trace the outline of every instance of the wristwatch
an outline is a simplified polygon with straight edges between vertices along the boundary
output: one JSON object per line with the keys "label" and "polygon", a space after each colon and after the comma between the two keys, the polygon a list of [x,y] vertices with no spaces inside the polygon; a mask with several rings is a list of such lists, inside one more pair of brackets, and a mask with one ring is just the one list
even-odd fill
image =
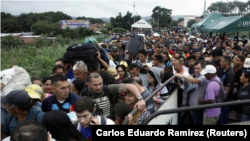
{"label": "wristwatch", "polygon": [[139,100],[143,99],[143,97],[141,96],[139,96],[138,99]]}
{"label": "wristwatch", "polygon": [[187,79],[188,77],[189,76],[184,77]]}

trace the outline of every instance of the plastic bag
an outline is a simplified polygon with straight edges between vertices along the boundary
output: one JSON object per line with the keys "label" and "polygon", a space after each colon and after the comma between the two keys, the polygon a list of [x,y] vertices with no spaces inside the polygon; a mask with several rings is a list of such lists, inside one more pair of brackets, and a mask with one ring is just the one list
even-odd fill
{"label": "plastic bag", "polygon": [[14,65],[12,68],[1,71],[1,75],[0,73],[1,78],[0,83],[3,83],[5,85],[3,89],[1,91],[1,95],[7,95],[10,91],[15,90],[22,90],[26,88],[27,86],[31,84],[31,80],[29,75],[27,71],[24,68]]}
{"label": "plastic bag", "polygon": [[77,117],[75,111],[68,113],[67,114],[74,125],[75,122],[77,122]]}

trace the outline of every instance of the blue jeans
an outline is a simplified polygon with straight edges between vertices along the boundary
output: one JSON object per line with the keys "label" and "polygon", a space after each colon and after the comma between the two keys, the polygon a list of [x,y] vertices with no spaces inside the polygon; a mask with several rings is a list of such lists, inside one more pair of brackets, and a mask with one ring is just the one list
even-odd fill
{"label": "blue jeans", "polygon": [[223,125],[228,123],[227,118],[229,111],[229,107],[227,106],[225,107],[221,107],[221,112],[219,120],[219,125]]}
{"label": "blue jeans", "polygon": [[250,115],[248,114],[246,114],[242,113],[241,118],[241,122],[248,121],[250,121]]}
{"label": "blue jeans", "polygon": [[1,124],[4,124],[5,118],[5,117],[7,114],[8,113],[7,110],[1,107]]}
{"label": "blue jeans", "polygon": [[194,125],[203,125],[203,115],[204,111],[202,110],[195,110],[191,111],[192,113],[193,121]]}

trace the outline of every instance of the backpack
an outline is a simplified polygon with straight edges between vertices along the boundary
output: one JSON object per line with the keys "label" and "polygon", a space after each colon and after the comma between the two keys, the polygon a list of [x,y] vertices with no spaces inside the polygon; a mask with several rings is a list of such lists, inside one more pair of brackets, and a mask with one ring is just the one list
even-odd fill
{"label": "backpack", "polygon": [[77,44],[72,44],[71,46],[67,47],[66,52],[65,52],[63,57],[67,62],[71,62],[73,63],[77,61],[82,61],[86,63],[92,60],[96,59],[96,57],[97,47],[95,43],[81,43]]}
{"label": "backpack", "polygon": [[216,80],[212,80],[208,83],[215,81],[213,82],[217,82],[220,86],[220,89],[218,94],[215,98],[216,103],[219,103],[223,102],[226,98],[225,99],[226,94],[226,90],[222,83]]}
{"label": "backpack", "polygon": [[[64,54],[63,58],[68,62],[73,63],[77,61],[82,61],[88,66],[89,63],[91,63],[91,61],[96,59],[97,55],[97,53],[95,52],[99,51],[101,55],[101,59],[107,63],[108,65],[109,63],[109,59],[108,55],[104,49],[98,46],[98,44],[94,43],[80,43],[78,44],[72,44],[71,46],[67,47],[66,52]],[[105,68],[102,66],[101,64],[101,68]]]}

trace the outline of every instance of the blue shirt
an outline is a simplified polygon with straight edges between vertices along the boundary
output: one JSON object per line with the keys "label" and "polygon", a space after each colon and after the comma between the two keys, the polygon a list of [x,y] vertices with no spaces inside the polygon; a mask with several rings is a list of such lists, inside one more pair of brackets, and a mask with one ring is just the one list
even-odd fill
{"label": "blue shirt", "polygon": [[67,74],[66,76],[69,80],[70,79],[74,78],[74,74],[72,69],[70,69]]}
{"label": "blue shirt", "polygon": [[82,125],[81,127],[81,131],[80,131],[83,136],[88,140],[86,141],[92,141],[92,126],[90,126],[86,128],[85,129]]}
{"label": "blue shirt", "polygon": [[[14,116],[13,117],[12,116],[8,113],[5,118],[4,126],[4,130],[2,131],[7,135],[11,135],[15,127],[19,125],[19,123],[18,119]],[[25,120],[23,122],[31,120],[35,120],[40,123],[42,123],[42,119],[44,114],[44,112],[40,111],[35,108],[32,107],[29,111],[27,116]],[[11,117],[13,118],[11,120]]]}
{"label": "blue shirt", "polygon": [[40,111],[42,111],[42,104],[39,102],[37,102],[34,106],[33,104],[33,108],[35,108],[39,110]]}

